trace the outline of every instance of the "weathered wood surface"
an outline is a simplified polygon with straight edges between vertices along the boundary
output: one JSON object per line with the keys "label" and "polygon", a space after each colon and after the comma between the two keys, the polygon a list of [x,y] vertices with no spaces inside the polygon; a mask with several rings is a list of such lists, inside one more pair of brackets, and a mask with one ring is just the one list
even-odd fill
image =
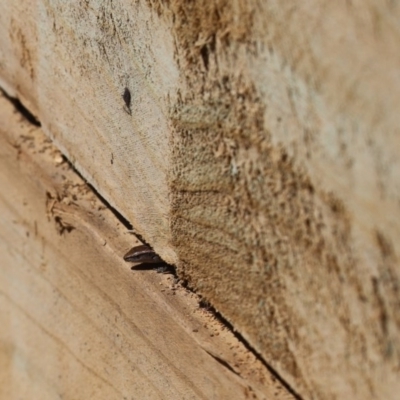
{"label": "weathered wood surface", "polygon": [[76,175],[40,129],[25,122],[8,101],[0,96],[0,398],[9,400],[20,399],[237,399],[292,399],[261,362],[209,313],[199,307],[197,297],[173,282],[173,277],[149,271],[132,271],[121,256],[135,241],[117,219],[96,197],[82,180]]}
{"label": "weathered wood surface", "polygon": [[[398,132],[400,95],[399,10],[395,3],[379,1],[335,2],[331,1],[247,2],[129,2],[124,0],[111,2],[2,2],[0,17],[0,83],[9,93],[17,95],[38,117],[47,133],[95,188],[134,225],[163,258],[175,264],[197,290],[204,294],[263,357],[305,398],[395,399],[400,390],[399,250],[400,242],[400,141]],[[122,96],[126,86],[132,94],[130,109],[126,109]]]}

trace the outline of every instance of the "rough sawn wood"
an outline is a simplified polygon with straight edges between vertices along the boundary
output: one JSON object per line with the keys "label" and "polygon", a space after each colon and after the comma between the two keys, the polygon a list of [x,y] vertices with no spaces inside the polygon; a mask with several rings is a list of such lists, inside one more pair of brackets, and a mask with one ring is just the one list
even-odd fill
{"label": "rough sawn wood", "polygon": [[[212,302],[258,354],[278,372],[304,398],[394,399],[400,391],[399,369],[400,361],[400,265],[400,167],[399,112],[400,97],[399,8],[395,2],[377,1],[242,1],[145,1],[31,2],[3,1],[0,16],[0,84],[10,95],[16,95],[40,119],[47,134],[104,198],[124,215],[165,260],[177,265],[179,273]],[[132,95],[128,110],[123,97],[127,87]]]}
{"label": "rough sawn wood", "polygon": [[266,399],[289,400],[293,398],[271,375],[265,366],[250,353],[236,337],[209,313],[200,308],[197,297],[174,282],[174,277],[150,271],[132,271],[120,255],[134,243],[133,237],[74,171],[42,131],[23,120],[8,101],[0,96],[0,285],[0,399],[7,399],[184,399]]}

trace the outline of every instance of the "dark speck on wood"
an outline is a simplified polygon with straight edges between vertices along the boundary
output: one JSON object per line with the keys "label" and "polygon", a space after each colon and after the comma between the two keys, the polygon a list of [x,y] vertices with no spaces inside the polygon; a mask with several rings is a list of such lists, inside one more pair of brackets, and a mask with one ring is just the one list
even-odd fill
{"label": "dark speck on wood", "polygon": [[128,88],[125,88],[123,95],[123,99],[128,109],[130,110],[131,100],[131,94]]}

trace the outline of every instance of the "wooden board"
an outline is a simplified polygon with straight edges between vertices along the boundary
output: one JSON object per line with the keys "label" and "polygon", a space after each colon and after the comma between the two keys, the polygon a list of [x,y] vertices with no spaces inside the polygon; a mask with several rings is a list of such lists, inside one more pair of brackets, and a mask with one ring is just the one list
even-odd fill
{"label": "wooden board", "polygon": [[289,399],[293,398],[276,380],[262,363],[210,312],[199,306],[199,298],[176,282],[173,277],[146,270],[132,271],[121,257],[136,240],[73,170],[40,129],[27,123],[4,97],[0,98],[0,255],[0,399],[15,399],[93,398],[102,399],[249,399]]}
{"label": "wooden board", "polygon": [[[392,399],[399,391],[398,367],[400,356],[399,288],[400,220],[400,141],[398,136],[400,92],[397,76],[400,69],[398,20],[400,12],[396,4],[381,1],[323,2],[313,0],[300,5],[296,2],[218,1],[181,2],[125,1],[68,3],[60,1],[34,3],[22,0],[2,2],[0,17],[0,84],[10,95],[16,95],[40,120],[44,130],[79,171],[111,205],[123,214],[164,259],[178,266],[178,272],[222,313],[266,363],[270,364],[296,392],[307,398]],[[128,106],[123,96],[127,88],[132,95]]]}

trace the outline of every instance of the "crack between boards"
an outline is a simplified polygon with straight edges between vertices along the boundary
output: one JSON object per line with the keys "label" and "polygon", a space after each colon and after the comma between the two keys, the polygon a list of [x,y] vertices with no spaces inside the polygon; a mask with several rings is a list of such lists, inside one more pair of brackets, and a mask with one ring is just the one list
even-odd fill
{"label": "crack between boards", "polygon": [[[225,317],[213,307],[209,305],[208,309],[225,327],[231,331],[238,341],[242,343],[248,351],[252,353],[265,367],[278,382],[297,400],[304,400],[280,375],[248,342],[233,326]],[[99,192],[76,168],[63,153],[62,156],[73,172],[77,174],[89,187],[103,205],[109,209],[123,226],[130,232],[134,234],[143,243],[147,244],[143,237],[134,230],[130,222],[115,208],[102,196]],[[41,127],[41,123],[21,102],[18,98],[10,96],[4,89],[0,87],[0,93],[14,106],[16,111],[28,122],[34,126]],[[219,363],[237,376],[242,376],[227,361],[207,350],[203,348],[203,350]],[[193,293],[197,292],[188,285],[187,281],[182,281],[182,286]],[[177,280],[179,278],[174,270],[172,273]]]}

